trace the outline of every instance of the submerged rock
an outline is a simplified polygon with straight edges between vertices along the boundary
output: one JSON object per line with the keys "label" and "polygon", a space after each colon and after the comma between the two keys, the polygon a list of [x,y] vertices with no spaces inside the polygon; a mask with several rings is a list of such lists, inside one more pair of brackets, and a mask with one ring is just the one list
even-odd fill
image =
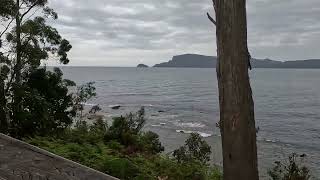
{"label": "submerged rock", "polygon": [[94,105],[89,112],[89,114],[95,114],[97,112],[102,110],[99,105],[98,103],[98,105]]}
{"label": "submerged rock", "polygon": [[110,108],[116,110],[120,109],[121,106],[119,105],[113,105],[115,106],[110,106]]}

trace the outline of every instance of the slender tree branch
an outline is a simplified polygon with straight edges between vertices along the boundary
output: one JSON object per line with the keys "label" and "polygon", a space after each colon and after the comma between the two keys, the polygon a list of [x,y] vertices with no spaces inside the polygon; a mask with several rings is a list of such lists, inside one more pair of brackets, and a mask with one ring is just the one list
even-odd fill
{"label": "slender tree branch", "polygon": [[38,1],[37,1],[32,5],[30,6],[28,10],[21,15],[20,21],[22,21],[23,17],[31,11],[38,3]]}
{"label": "slender tree branch", "polygon": [[215,25],[216,25],[216,21],[211,17],[209,13],[207,13],[207,16],[210,21]]}
{"label": "slender tree branch", "polygon": [[6,86],[7,86],[4,92],[5,92],[6,95],[8,93],[13,82],[14,76],[15,74],[13,70],[10,77],[10,80],[8,81]]}
{"label": "slender tree branch", "polygon": [[7,26],[5,26],[5,28],[3,32],[1,32],[0,37],[1,38],[8,29],[13,21],[14,21],[14,18],[12,18],[10,22],[9,22]]}
{"label": "slender tree branch", "polygon": [[30,16],[25,19],[22,23],[23,24],[33,16],[36,14],[34,13],[36,13],[42,8],[39,8],[33,12]]}

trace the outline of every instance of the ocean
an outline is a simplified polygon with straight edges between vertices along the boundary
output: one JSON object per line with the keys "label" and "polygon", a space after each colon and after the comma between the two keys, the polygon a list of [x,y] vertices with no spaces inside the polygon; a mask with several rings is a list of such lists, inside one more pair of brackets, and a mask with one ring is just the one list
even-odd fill
{"label": "ocean", "polygon": [[[215,69],[181,68],[126,68],[92,67],[62,67],[64,77],[74,81],[78,84],[95,81],[97,96],[88,102],[88,105],[99,104],[107,118],[138,110],[141,106],[145,106],[147,122],[144,130],[151,130],[159,134],[160,138],[166,149],[167,154],[183,144],[189,133],[198,132],[212,146],[212,163],[222,165],[222,155],[220,133],[216,125],[219,120],[218,90]],[[320,70],[316,69],[253,69],[250,74],[255,107],[256,126],[260,128],[257,138],[260,177],[266,178],[267,170],[272,168],[274,161],[286,159],[290,153],[306,154],[307,156],[304,163],[309,166],[314,177],[320,177]],[[120,110],[114,110],[109,107],[113,105],[121,105]]]}

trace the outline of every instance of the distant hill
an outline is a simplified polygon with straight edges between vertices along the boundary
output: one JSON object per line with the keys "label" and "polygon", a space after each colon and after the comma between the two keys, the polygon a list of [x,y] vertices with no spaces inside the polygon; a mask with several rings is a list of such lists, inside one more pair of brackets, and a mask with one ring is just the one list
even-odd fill
{"label": "distant hill", "polygon": [[[182,55],[178,55],[173,57],[170,61],[154,65],[154,67],[173,67],[180,68],[178,67],[199,68],[215,68],[216,66],[217,57],[213,56],[208,56],[193,54],[184,54]],[[293,61],[286,61],[284,62],[267,59],[252,59],[251,61],[253,69],[254,68],[320,68],[320,59],[301,60]]]}
{"label": "distant hill", "polygon": [[147,68],[150,67],[144,64],[138,64],[137,67],[140,68]]}
{"label": "distant hill", "polygon": [[182,55],[174,56],[170,61],[158,64],[157,64],[153,67],[184,67],[203,68],[211,68],[215,67],[217,58],[212,56],[208,56],[192,54],[186,54]]}

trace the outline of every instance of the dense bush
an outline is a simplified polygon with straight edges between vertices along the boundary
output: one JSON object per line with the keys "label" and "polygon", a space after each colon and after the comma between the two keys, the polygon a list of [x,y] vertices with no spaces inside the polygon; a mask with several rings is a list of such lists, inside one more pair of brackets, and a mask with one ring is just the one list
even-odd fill
{"label": "dense bush", "polygon": [[88,143],[91,144],[102,143],[102,140],[107,130],[107,123],[100,118],[97,118],[93,124],[89,126],[85,121],[77,121],[74,128],[70,129],[70,128],[65,130],[64,132],[59,135],[58,136],[64,140],[68,141],[69,142],[74,142],[80,144],[84,144]]}
{"label": "dense bush", "polygon": [[[123,117],[116,118],[110,128],[107,127],[107,123],[100,119],[91,125],[81,121],[76,124],[74,128],[65,130],[65,132],[56,137],[37,137],[25,140],[28,142],[59,155],[113,176],[126,180],[156,180],[160,178],[171,180],[221,180],[221,173],[215,168],[210,167],[197,161],[191,161],[187,163],[180,163],[174,158],[164,155],[159,154],[163,149],[157,134],[150,132],[142,132],[139,124],[143,124],[145,120],[133,118],[128,119]],[[142,110],[137,113],[131,115],[138,117],[142,117]],[[133,139],[124,144],[124,139],[131,139],[123,136],[135,137]],[[138,148],[134,153],[128,153],[129,148]],[[106,141],[106,137],[110,137],[110,131],[113,138]],[[141,123],[133,123],[138,121]]]}
{"label": "dense bush", "polygon": [[[63,79],[63,72],[58,68],[54,68],[53,71],[48,71],[45,67],[36,69],[25,74],[27,80],[23,83],[21,91],[24,95],[22,99],[22,105],[24,109],[15,115],[20,117],[15,119],[11,118],[9,129],[9,134],[14,137],[21,138],[32,136],[41,136],[62,134],[66,132],[65,130],[71,127],[76,116],[84,108],[76,109],[81,103],[81,108],[84,103],[95,95],[95,89],[92,82],[77,87],[78,91],[75,93],[70,93],[69,88],[77,85],[72,81],[67,79]],[[79,125],[84,122],[77,122]],[[100,129],[103,130],[102,124],[101,126]],[[97,125],[93,127],[97,129]],[[81,130],[80,126],[77,130]],[[106,131],[105,126],[103,131]]]}
{"label": "dense bush", "polygon": [[211,148],[207,143],[206,141],[202,140],[201,136],[200,135],[196,133],[192,133],[189,138],[185,141],[185,145],[181,147],[173,152],[173,156],[177,159],[178,162],[183,163],[188,163],[193,161],[197,161],[203,164],[207,164],[210,160]]}
{"label": "dense bush", "polygon": [[75,84],[71,81],[63,79],[61,70],[55,67],[53,72],[45,70],[47,68],[39,68],[41,69],[36,69],[29,74],[26,74],[28,80],[23,85],[21,90],[24,95],[22,99],[24,110],[17,114],[20,118],[11,121],[9,129],[10,135],[17,137],[24,137],[36,135],[46,135],[55,132],[60,132],[66,128],[71,124],[74,113],[71,109],[73,105],[73,100],[71,95],[68,91],[68,87]]}
{"label": "dense bush", "polygon": [[84,104],[86,102],[92,98],[96,96],[96,91],[95,93],[96,88],[94,86],[94,82],[88,82],[88,83],[78,86],[76,91],[73,95],[73,103],[74,101],[73,109],[76,113],[76,114],[80,120],[83,116]]}
{"label": "dense bush", "polygon": [[121,145],[125,146],[128,154],[139,152],[145,152],[155,154],[164,151],[164,148],[159,140],[159,136],[152,132],[142,132],[141,130],[145,123],[144,113],[144,108],[142,108],[136,113],[131,113],[124,117],[123,116],[115,118],[112,124],[104,136],[104,140],[107,145],[111,141],[118,141]]}
{"label": "dense bush", "polygon": [[306,166],[302,165],[302,160],[304,159],[305,155],[298,156],[298,155],[294,153],[289,156],[289,160],[288,162],[284,162],[276,161],[275,163],[275,167],[272,169],[268,171],[269,176],[274,180],[309,180],[311,177],[309,173],[309,169]]}
{"label": "dense bush", "polygon": [[153,132],[149,131],[148,132],[142,133],[141,134],[139,137],[139,143],[145,152],[149,152],[153,154],[155,154],[164,151],[164,148],[161,143],[159,139],[159,135]]}

